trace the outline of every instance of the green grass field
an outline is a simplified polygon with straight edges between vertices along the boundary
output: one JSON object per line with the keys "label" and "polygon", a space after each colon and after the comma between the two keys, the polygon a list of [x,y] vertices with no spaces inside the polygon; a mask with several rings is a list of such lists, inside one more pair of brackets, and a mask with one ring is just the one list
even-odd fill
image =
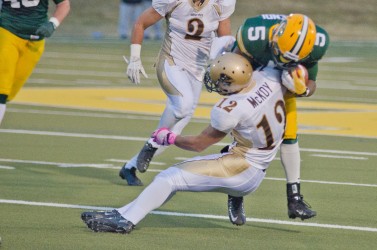
{"label": "green grass field", "polygon": [[[144,141],[156,127],[164,101],[152,66],[160,44],[146,41],[142,54],[144,65],[150,77],[137,88],[128,82],[121,56],[128,53],[128,46],[114,39],[96,40],[52,38],[48,41],[45,54],[31,78],[14,102],[10,103],[0,131],[0,225],[1,249],[375,249],[377,242],[377,205],[376,201],[377,175],[377,98],[376,43],[334,42],[320,65],[317,93],[313,97],[299,101],[300,143],[302,154],[302,192],[319,216],[303,222],[287,218],[284,173],[279,159],[274,160],[260,188],[244,200],[248,221],[244,227],[234,227],[227,219],[226,195],[213,193],[179,193],[167,204],[141,222],[129,236],[106,233],[93,233],[80,221],[80,212],[90,209],[119,207],[129,202],[142,191],[144,187],[128,187],[117,175],[123,163],[139,151]],[[155,158],[148,173],[138,175],[146,185],[157,173],[174,163],[197,154],[171,147],[163,154]],[[198,114],[185,130],[184,134],[199,133],[209,120]],[[199,109],[204,115],[219,96],[204,93]],[[201,154],[217,153],[229,140],[225,140],[222,144],[211,147]],[[134,93],[139,90],[148,94],[142,97]],[[141,105],[144,111],[132,111]]]}

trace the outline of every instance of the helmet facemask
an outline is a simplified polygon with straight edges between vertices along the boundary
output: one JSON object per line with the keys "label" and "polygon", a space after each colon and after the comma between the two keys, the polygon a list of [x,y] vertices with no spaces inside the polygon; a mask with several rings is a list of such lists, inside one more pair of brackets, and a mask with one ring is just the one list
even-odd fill
{"label": "helmet facemask", "polygon": [[240,91],[240,89],[235,88],[237,87],[232,86],[233,79],[232,79],[228,76],[224,74],[221,74],[220,78],[218,80],[214,81],[210,78],[212,77],[206,78],[205,83],[206,89],[210,92],[216,92],[220,94],[221,95],[230,95]]}
{"label": "helmet facemask", "polygon": [[294,68],[299,64],[298,57],[290,52],[288,51],[284,53],[280,50],[277,43],[273,41],[272,41],[270,46],[271,46],[272,57],[273,57],[274,62],[279,69],[287,70],[288,69]]}

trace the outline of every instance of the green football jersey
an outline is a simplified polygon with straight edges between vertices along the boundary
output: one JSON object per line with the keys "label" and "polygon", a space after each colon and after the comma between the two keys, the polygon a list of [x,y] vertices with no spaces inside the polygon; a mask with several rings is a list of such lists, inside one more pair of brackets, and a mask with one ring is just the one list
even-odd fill
{"label": "green football jersey", "polygon": [[[265,14],[258,16],[249,18],[242,24],[237,32],[237,46],[243,51],[252,59],[253,67],[266,66],[269,61],[273,61],[273,56],[269,41],[270,32],[272,32],[271,27],[280,22],[286,15],[274,14]],[[329,35],[324,29],[317,25],[316,26],[316,41],[313,50],[305,60],[300,63],[308,69],[309,79],[310,79],[315,81],[318,71],[318,61],[324,56],[329,45]]]}
{"label": "green football jersey", "polygon": [[[47,14],[48,10],[49,0],[3,0],[3,3],[0,16],[0,26],[18,36],[24,39],[32,39],[31,36],[35,35],[35,31],[39,28],[40,25],[47,21]],[[65,0],[53,0],[54,3],[57,4]]]}

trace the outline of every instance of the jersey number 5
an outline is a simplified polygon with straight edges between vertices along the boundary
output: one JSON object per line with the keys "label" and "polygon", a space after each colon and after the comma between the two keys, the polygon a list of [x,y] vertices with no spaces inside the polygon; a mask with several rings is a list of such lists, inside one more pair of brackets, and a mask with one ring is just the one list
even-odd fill
{"label": "jersey number 5", "polygon": [[21,2],[24,7],[33,7],[38,5],[40,1],[41,0],[4,0],[4,2],[11,2],[10,5],[13,8],[21,8]]}
{"label": "jersey number 5", "polygon": [[258,26],[256,27],[250,27],[248,30],[248,38],[250,41],[265,40],[266,36],[266,28],[263,26]]}

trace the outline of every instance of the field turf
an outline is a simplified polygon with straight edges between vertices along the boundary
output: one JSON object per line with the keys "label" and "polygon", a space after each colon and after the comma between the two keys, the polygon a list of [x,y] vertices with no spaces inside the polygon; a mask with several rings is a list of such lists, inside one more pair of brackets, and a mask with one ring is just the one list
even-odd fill
{"label": "field turf", "polygon": [[[227,219],[226,195],[214,193],[179,193],[169,202],[145,218],[129,236],[106,233],[93,233],[80,221],[80,215],[84,210],[119,207],[133,200],[144,187],[129,187],[117,175],[123,163],[137,153],[150,133],[155,129],[166,100],[158,85],[153,66],[159,46],[158,42],[147,41],[143,47],[142,58],[149,77],[139,86],[132,85],[125,76],[126,65],[122,60],[122,54],[129,55],[128,46],[114,38],[101,40],[53,38],[48,41],[45,54],[27,84],[13,102],[9,103],[5,118],[0,128],[0,225],[1,249],[375,249],[377,244],[377,128],[377,54],[377,43],[334,42],[320,65],[317,93],[313,97],[299,99],[299,123],[302,164],[302,193],[318,215],[312,219],[304,221],[289,219],[287,215],[284,174],[279,158],[273,161],[262,184],[258,190],[244,199],[248,222],[242,227],[233,226]],[[146,185],[158,172],[177,162],[198,154],[171,147],[163,154],[155,158],[148,172],[138,175]],[[203,91],[199,109],[183,134],[199,133],[207,124],[210,107],[221,97]],[[231,140],[227,139],[200,154],[216,153]]]}

